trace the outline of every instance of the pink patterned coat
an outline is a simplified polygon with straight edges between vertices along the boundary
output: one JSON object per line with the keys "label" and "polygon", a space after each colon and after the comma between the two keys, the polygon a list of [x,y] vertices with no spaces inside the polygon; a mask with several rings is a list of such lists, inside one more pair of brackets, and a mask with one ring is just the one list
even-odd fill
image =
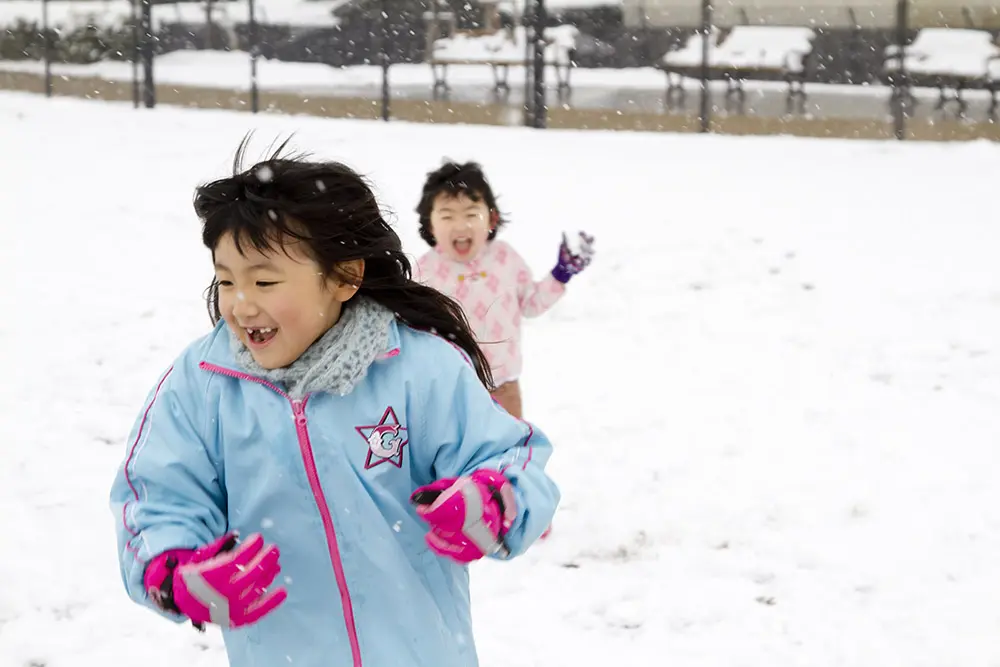
{"label": "pink patterned coat", "polygon": [[537,317],[551,308],[565,294],[565,285],[547,274],[541,281],[535,282],[524,259],[506,242],[494,239],[474,260],[467,263],[454,262],[436,249],[429,250],[417,261],[417,280],[437,289],[461,303],[490,364],[496,386],[519,379],[522,368],[521,337],[521,317]]}

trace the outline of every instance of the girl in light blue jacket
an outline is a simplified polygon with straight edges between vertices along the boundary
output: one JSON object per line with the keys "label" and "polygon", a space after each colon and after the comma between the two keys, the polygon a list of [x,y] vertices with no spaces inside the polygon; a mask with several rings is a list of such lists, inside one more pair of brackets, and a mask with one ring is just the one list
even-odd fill
{"label": "girl in light blue jacket", "polygon": [[200,187],[194,200],[216,273],[208,294],[215,330],[190,345],[155,384],[138,415],[111,491],[123,582],[132,599],[174,620],[221,626],[232,667],[294,665],[298,667],[470,667],[477,664],[470,614],[468,563],[485,556],[504,559],[522,554],[547,528],[559,500],[559,491],[543,470],[552,448],[540,430],[512,417],[492,402],[490,370],[457,303],[411,280],[411,266],[364,180],[344,165],[275,156],[245,171],[238,169],[245,144],[237,153],[235,175]]}

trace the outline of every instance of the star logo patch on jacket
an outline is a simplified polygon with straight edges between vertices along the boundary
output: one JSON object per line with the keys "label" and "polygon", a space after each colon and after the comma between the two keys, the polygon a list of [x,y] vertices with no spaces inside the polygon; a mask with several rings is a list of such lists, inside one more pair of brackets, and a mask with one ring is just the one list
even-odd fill
{"label": "star logo patch on jacket", "polygon": [[385,411],[379,423],[374,425],[356,426],[356,430],[366,442],[369,448],[364,468],[370,469],[387,462],[398,468],[402,468],[403,460],[403,448],[408,442],[407,429],[400,424],[391,405]]}

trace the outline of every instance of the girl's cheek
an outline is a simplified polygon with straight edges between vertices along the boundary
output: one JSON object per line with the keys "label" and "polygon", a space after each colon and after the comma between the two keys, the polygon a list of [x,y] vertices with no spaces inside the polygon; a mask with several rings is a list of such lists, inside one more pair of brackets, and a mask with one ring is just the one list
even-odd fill
{"label": "girl's cheek", "polygon": [[260,307],[267,312],[271,318],[280,325],[292,325],[300,318],[299,311],[303,309],[305,303],[299,303],[292,299],[277,297],[265,300]]}

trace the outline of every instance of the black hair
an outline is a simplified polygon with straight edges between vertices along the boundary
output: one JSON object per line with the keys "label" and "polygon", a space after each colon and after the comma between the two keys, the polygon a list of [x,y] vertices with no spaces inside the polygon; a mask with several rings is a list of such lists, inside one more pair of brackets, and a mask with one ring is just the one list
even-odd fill
{"label": "black hair", "polygon": [[[224,235],[230,232],[240,253],[245,243],[262,252],[278,250],[286,238],[303,241],[326,276],[355,284],[358,277],[345,272],[339,264],[363,258],[365,264],[358,295],[368,297],[394,312],[400,323],[444,337],[467,354],[480,380],[490,390],[494,389],[490,368],[460,304],[440,292],[412,280],[412,268],[397,234],[384,218],[371,188],[362,176],[340,162],[309,161],[303,156],[282,156],[287,140],[264,160],[245,170],[241,168],[249,137],[245,137],[236,152],[232,175],[197,187],[193,206],[203,225],[202,236],[204,245],[213,252]],[[213,325],[222,319],[218,301],[218,281],[214,278],[205,295]]]}
{"label": "black hair", "polygon": [[419,216],[419,230],[421,238],[432,247],[436,244],[431,228],[430,217],[436,197],[442,193],[454,197],[462,193],[474,202],[484,201],[493,217],[495,215],[494,225],[487,239],[492,241],[507,221],[499,210],[496,197],[480,165],[475,162],[459,163],[448,160],[438,169],[429,173],[423,187],[421,198],[416,210]]}

